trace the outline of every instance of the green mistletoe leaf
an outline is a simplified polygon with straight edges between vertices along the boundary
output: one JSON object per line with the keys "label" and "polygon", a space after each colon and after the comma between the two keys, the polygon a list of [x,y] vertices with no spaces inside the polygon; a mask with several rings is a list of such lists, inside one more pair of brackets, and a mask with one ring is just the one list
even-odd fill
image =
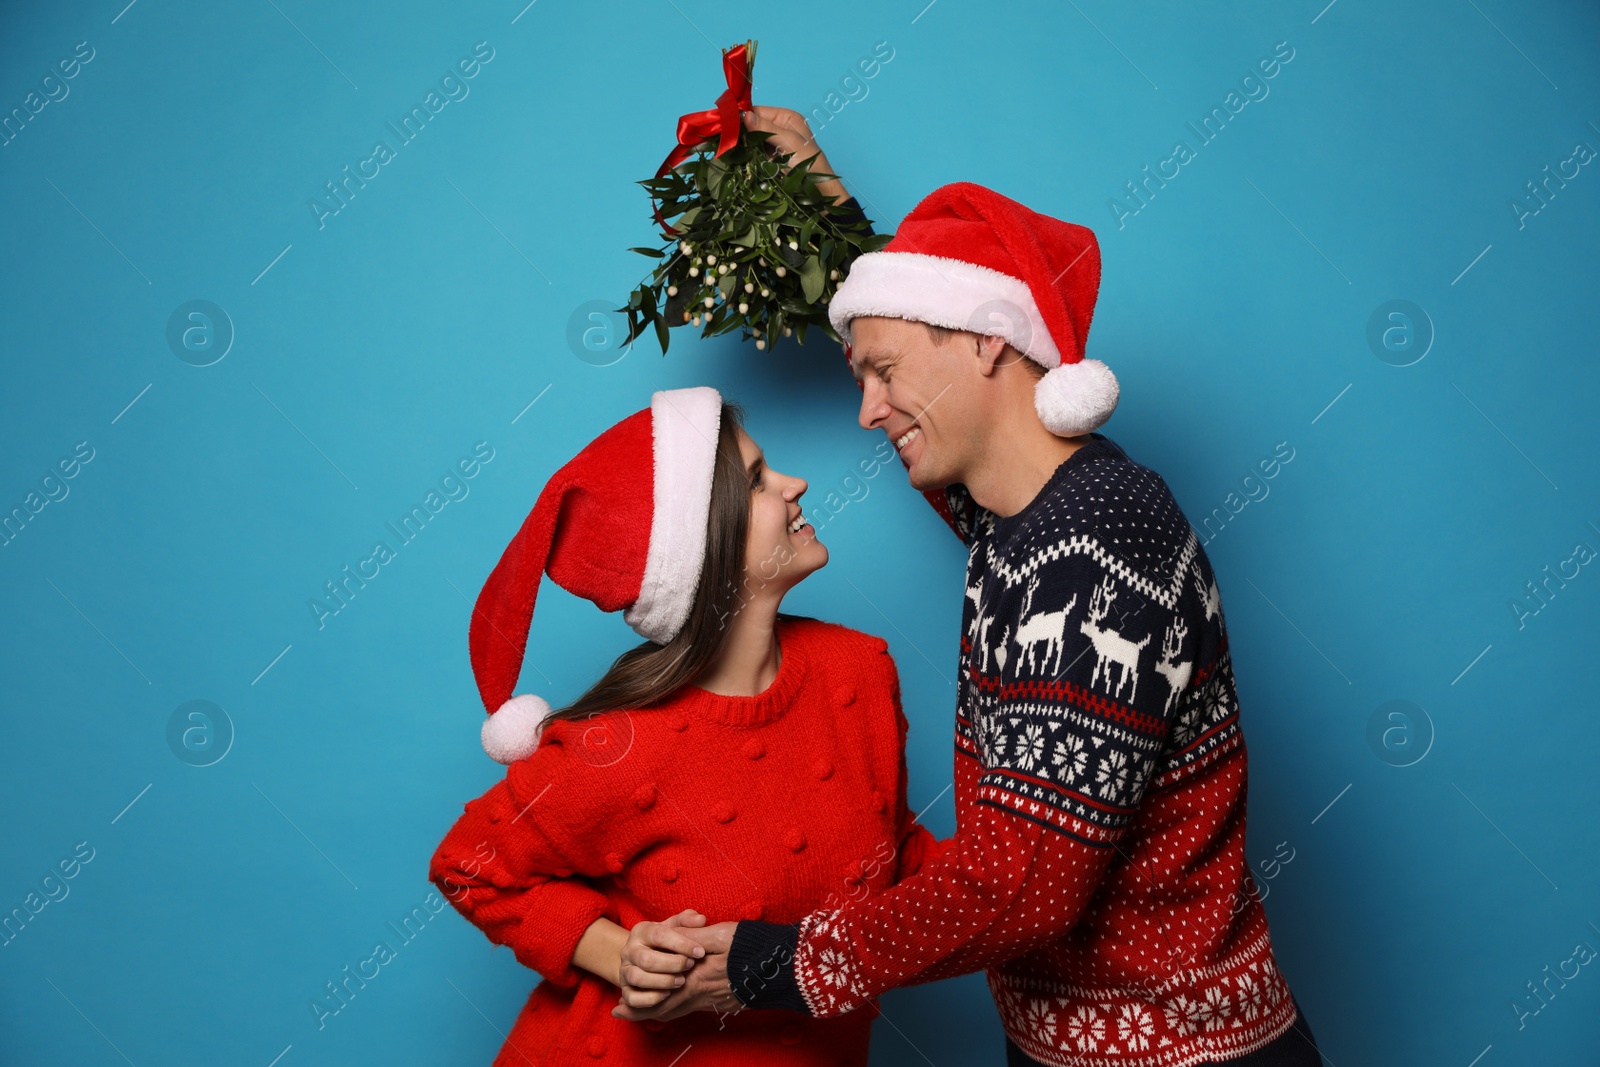
{"label": "green mistletoe leaf", "polygon": [[817,257],[813,256],[806,258],[800,272],[803,291],[807,303],[816,303],[822,294],[824,283],[824,273],[821,263]]}

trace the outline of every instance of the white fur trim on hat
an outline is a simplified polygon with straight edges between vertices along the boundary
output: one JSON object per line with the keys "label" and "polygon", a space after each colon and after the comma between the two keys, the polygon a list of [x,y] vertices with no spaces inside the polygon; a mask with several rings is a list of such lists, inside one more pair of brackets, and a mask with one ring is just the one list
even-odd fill
{"label": "white fur trim on hat", "polygon": [[509,765],[532,754],[536,749],[544,723],[552,710],[546,700],[531,694],[521,694],[512,697],[484,722],[481,733],[483,748],[497,762]]}
{"label": "white fur trim on hat", "polygon": [[1108,421],[1119,399],[1119,385],[1114,375],[1106,364],[1099,360],[1084,359],[1052,368],[1035,384],[1034,397],[1035,410],[1046,429],[1059,436],[1071,437],[1089,433]]}
{"label": "white fur trim on hat", "polygon": [[861,255],[851,262],[849,273],[828,305],[831,325],[846,343],[851,343],[850,320],[861,316],[881,316],[924,322],[951,329],[1000,336],[1026,356],[1047,368],[1060,364],[1060,353],[1025,281],[984,266],[949,258],[909,252],[876,252]]}
{"label": "white fur trim on hat", "polygon": [[651,402],[654,462],[652,523],[644,575],[638,599],[623,612],[626,623],[642,636],[661,645],[671,640],[687,621],[704,561],[711,490],[722,406],[720,394],[713,388],[703,386],[654,392]]}
{"label": "white fur trim on hat", "polygon": [[1108,420],[1119,399],[1119,386],[1111,369],[1101,361],[1087,358],[1062,364],[1060,352],[1024,281],[990,268],[960,260],[917,253],[879,252],[858,256],[829,306],[830,322],[846,344],[851,343],[850,322],[857,316],[881,316],[905,319],[973,333],[1000,336],[1029,359],[1050,369],[1035,387],[1034,406],[1044,427],[1059,436],[1076,436],[1093,431]]}

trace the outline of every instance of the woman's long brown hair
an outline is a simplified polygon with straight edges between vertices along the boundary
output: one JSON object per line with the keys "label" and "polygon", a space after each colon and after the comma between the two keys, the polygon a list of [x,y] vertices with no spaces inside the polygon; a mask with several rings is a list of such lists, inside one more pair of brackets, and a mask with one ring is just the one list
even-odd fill
{"label": "woman's long brown hair", "polygon": [[646,641],[621,654],[602,677],[572,704],[551,712],[550,719],[581,720],[603,711],[645,708],[658,703],[698,677],[720,651],[730,618],[737,607],[744,571],[751,491],[737,436],[745,414],[736,403],[722,403],[708,517],[706,553],[689,617],[677,635],[664,645]]}

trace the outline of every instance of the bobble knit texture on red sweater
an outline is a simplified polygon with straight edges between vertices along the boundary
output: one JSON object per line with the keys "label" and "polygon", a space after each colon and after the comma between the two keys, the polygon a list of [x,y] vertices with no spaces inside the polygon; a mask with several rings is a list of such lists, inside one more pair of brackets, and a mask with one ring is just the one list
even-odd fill
{"label": "bobble knit texture on red sweater", "polygon": [[719,696],[690,685],[654,708],[548,724],[537,750],[466,808],[433,855],[429,875],[455,907],[495,943],[510,946],[519,961],[543,975],[518,1017],[494,1065],[669,1064],[693,1044],[689,1061],[698,1067],[740,1064],[835,1065],[866,1064],[872,1011],[816,1020],[785,1011],[754,1009],[728,1014],[698,1013],[668,1022],[632,1023],[609,1015],[619,998],[614,986],[571,965],[583,931],[600,915],[627,927],[694,907],[712,923],[745,919],[793,923],[821,904],[866,898],[914,872],[940,846],[907,809],[904,749],[906,727],[895,666],[883,639],[810,619],[782,617],[778,629],[781,657],[776,678],[764,693],[747,697]]}
{"label": "bobble knit texture on red sweater", "polygon": [[1033,502],[1005,518],[978,507],[962,485],[950,486],[941,513],[969,548],[955,728],[954,776],[957,834],[915,874],[880,894],[819,909],[791,926],[776,920],[740,924],[729,959],[736,995],[753,1008],[787,1007],[815,1018],[843,1018],[887,989],[985,969],[1004,1029],[1029,1057],[1059,1067],[1188,1067],[1261,1049],[1290,1028],[1297,1011],[1273,953],[1264,909],[1249,887],[1245,854],[1246,756],[1219,592],[1203,549],[1160,475],[1134,462],[1110,439],[1097,433],[1059,466]]}

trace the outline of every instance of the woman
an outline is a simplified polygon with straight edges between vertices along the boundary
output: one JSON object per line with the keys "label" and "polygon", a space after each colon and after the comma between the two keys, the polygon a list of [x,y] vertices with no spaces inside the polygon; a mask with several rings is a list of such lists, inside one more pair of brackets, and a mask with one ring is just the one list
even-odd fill
{"label": "woman", "polygon": [[[616,1018],[622,947],[635,923],[675,915],[682,926],[752,917],[792,923],[824,901],[872,893],[915,871],[939,846],[908,810],[898,678],[884,640],[843,627],[779,612],[784,595],[829,558],[797,504],[807,483],[772,469],[742,427],[742,413],[708,387],[656,392],[650,405],[602,433],[552,477],[478,597],[469,633],[473,668],[489,717],[482,732],[486,751],[509,766],[506,776],[466,808],[434,854],[429,875],[462,914],[544,977],[529,998],[494,1064],[667,1064],[693,1045],[695,1065],[866,1063],[872,1012],[818,1021],[779,1011],[702,1012],[640,1024]],[[541,574],[605,610],[618,611],[647,641],[628,651],[575,703],[556,711],[533,695],[514,696]],[[654,943],[688,957],[700,954],[694,942],[661,923]],[[630,969],[634,981],[668,992],[685,979]]]}

